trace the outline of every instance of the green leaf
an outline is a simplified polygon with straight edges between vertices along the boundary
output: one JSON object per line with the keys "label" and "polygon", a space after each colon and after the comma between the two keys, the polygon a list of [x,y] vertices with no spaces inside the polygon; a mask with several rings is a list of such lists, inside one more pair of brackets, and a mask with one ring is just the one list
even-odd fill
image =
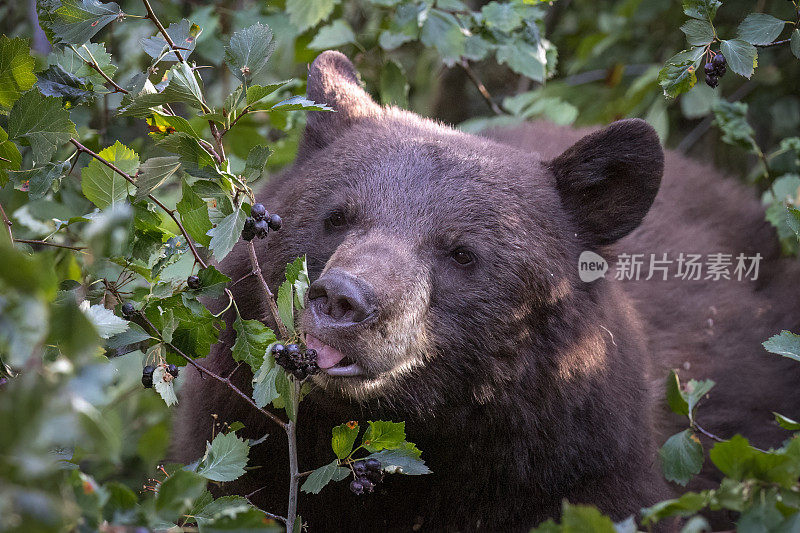
{"label": "green leaf", "polygon": [[34,74],[35,61],[30,55],[30,40],[19,38],[10,39],[3,34],[0,38],[0,107],[9,110],[23,92],[29,90],[37,80]]}
{"label": "green leaf", "polygon": [[786,22],[764,13],[750,13],[739,26],[737,30],[737,38],[747,42],[753,45],[762,45],[769,44],[779,36],[785,26]]}
{"label": "green leaf", "polygon": [[735,480],[741,480],[745,477],[746,471],[746,467],[745,463],[749,461],[753,454],[753,451],[746,439],[740,435],[737,435],[725,442],[716,443],[709,453],[709,457],[714,464],[723,474]]}
{"label": "green leaf", "polygon": [[498,46],[496,53],[496,58],[499,63],[504,63],[514,71],[527,77],[539,82],[543,82],[546,77],[546,49],[540,44],[534,45],[521,41],[512,41],[512,42]]}
{"label": "green leaf", "polygon": [[[164,104],[178,102],[185,103],[195,108],[205,110],[201,86],[196,75],[188,64],[180,63],[172,66],[168,73],[168,84],[161,92],[143,91],[138,93],[131,97],[129,102],[123,101],[124,106],[119,109],[119,114],[123,116],[131,116],[139,118],[145,118],[155,113],[164,114],[158,107]],[[175,136],[169,135],[167,139]]]}
{"label": "green leaf", "polygon": [[272,151],[268,147],[261,145],[255,145],[249,152],[247,158],[243,176],[249,184],[261,178],[266,166],[267,161]]}
{"label": "green leaf", "polygon": [[215,298],[221,296],[225,287],[231,280],[229,277],[221,273],[213,266],[209,266],[200,270],[197,275],[200,279],[201,287],[196,293],[200,296]]}
{"label": "green leaf", "polygon": [[90,306],[86,306],[85,312],[98,334],[103,339],[108,339],[113,336],[125,332],[128,328],[128,322],[117,316],[111,310],[107,309],[102,305],[97,304]]}
{"label": "green leaf", "polygon": [[405,43],[414,40],[414,36],[409,35],[405,33],[398,33],[385,30],[379,34],[379,44],[381,48],[388,51],[393,50]]}
{"label": "green leaf", "polygon": [[193,169],[202,169],[206,166],[214,166],[214,161],[209,153],[201,147],[196,138],[184,132],[177,132],[166,136],[162,141],[158,142],[158,146],[168,151],[179,155],[186,170],[191,173]]}
{"label": "green leaf", "polygon": [[213,228],[206,233],[211,237],[209,246],[213,253],[214,257],[217,261],[221,261],[232,249],[238,240],[240,239],[246,216],[242,209],[237,209],[229,215],[228,215]]}
{"label": "green leaf", "polygon": [[732,71],[744,77],[749,79],[753,74],[757,60],[757,50],[753,45],[743,40],[736,39],[732,40],[722,40],[720,44],[720,48],[726,59],[728,65]]}
{"label": "green leaf", "polygon": [[331,481],[340,481],[344,479],[350,474],[350,469],[338,466],[338,460],[335,460],[330,463],[315,470],[311,473],[301,487],[301,490],[306,493],[317,494]]}
{"label": "green leaf", "polygon": [[333,111],[333,109],[322,103],[317,103],[308,99],[303,96],[294,96],[277,103],[270,108],[270,110],[275,111],[289,111],[298,110],[321,111]]}
{"label": "green leaf", "polygon": [[[451,67],[458,61],[465,52],[466,37],[457,20],[452,14],[436,9],[432,9],[425,20],[420,35],[420,41],[426,46],[435,48],[439,53],[445,65]],[[515,53],[522,54],[520,58],[512,63],[508,63],[511,68],[520,73],[526,74],[515,68],[532,61],[535,57],[528,57],[523,49],[517,48]],[[508,62],[509,58],[501,59],[498,51],[498,62]],[[520,47],[525,43],[519,43]]]}
{"label": "green leaf", "polygon": [[800,29],[796,29],[791,33],[790,48],[792,52],[796,58],[800,59]]}
{"label": "green leaf", "polygon": [[289,419],[296,422],[297,417],[292,400],[291,401],[294,384],[283,369],[279,367],[275,379],[275,386],[280,396],[272,402],[275,407],[283,407]]}
{"label": "green leaf", "polygon": [[800,431],[800,423],[792,419],[778,413],[773,412],[776,421],[783,429],[791,431]]}
{"label": "green leaf", "polygon": [[143,328],[134,322],[128,322],[128,328],[126,331],[109,338],[106,343],[106,347],[110,349],[115,349],[149,340],[152,338],[150,334],[146,332]]}
{"label": "green leaf", "polygon": [[787,206],[787,223],[791,229],[795,232],[796,236],[800,239],[800,209],[795,208],[793,207]]}
{"label": "green leaf", "polygon": [[305,295],[310,283],[308,275],[306,256],[296,258],[292,263],[287,264],[285,271],[286,280],[293,285],[294,293],[294,304],[296,309],[302,309],[305,305]]}
{"label": "green leaf", "polygon": [[255,374],[253,378],[253,398],[257,406],[263,408],[280,396],[276,386],[276,380],[279,370],[272,357],[264,357],[263,364]]}
{"label": "green leaf", "polygon": [[393,449],[385,449],[376,453],[373,453],[366,458],[381,461],[382,469],[390,473],[396,473],[408,475],[424,475],[432,472],[421,458],[421,452],[413,443],[405,442],[399,448]]}
{"label": "green leaf", "polygon": [[334,452],[339,459],[345,459],[351,452],[359,432],[359,427],[357,423],[352,426],[351,428],[349,424],[342,424],[333,428],[332,431],[332,448]]}
{"label": "green leaf", "polygon": [[199,475],[211,480],[223,482],[236,480],[244,474],[248,459],[249,447],[245,441],[237,437],[234,432],[226,434],[218,434],[207,447],[205,455],[198,466],[196,472]]}
{"label": "green leaf", "polygon": [[722,5],[722,2],[718,0],[683,0],[683,9],[685,14],[690,17],[707,21],[712,22],[716,14],[718,7]]}
{"label": "green leaf", "polygon": [[328,18],[332,12],[335,6],[339,4],[341,0],[305,0],[301,2],[288,2],[286,8],[290,21],[301,33]]}
{"label": "green leaf", "polygon": [[160,485],[156,500],[155,507],[157,513],[160,518],[168,522],[174,522],[193,507],[193,503],[204,493],[207,482],[205,478],[187,470],[178,470],[163,481]]}
{"label": "green leaf", "polygon": [[68,141],[73,136],[77,136],[74,124],[70,121],[68,112],[63,109],[59,98],[45,97],[35,90],[30,90],[21,96],[13,105],[8,121],[8,136],[14,140],[24,138],[30,143],[35,163],[42,164],[49,162],[58,147]]}
{"label": "green leaf", "polygon": [[142,164],[136,177],[136,187],[135,202],[144,199],[152,192],[179,170],[180,166],[180,161],[178,156],[167,156],[165,157],[154,157],[147,160]]}
{"label": "green leaf", "polygon": [[47,70],[37,76],[38,81],[37,86],[40,93],[46,96],[52,96],[62,98],[73,104],[77,104],[91,100],[94,95],[92,88],[85,80],[81,79],[66,71],[57,65],[49,67]]}
{"label": "green leaf", "polygon": [[14,171],[20,168],[22,161],[22,157],[16,145],[12,142],[8,140],[8,135],[4,129],[0,128],[0,158],[4,158],[0,162],[0,188],[4,187],[8,182],[8,170]]}
{"label": "green leaf", "polygon": [[252,85],[247,87],[246,102],[247,105],[251,105],[259,101],[289,83],[289,80],[265,85]]}
{"label": "green leaf", "polygon": [[362,441],[369,452],[376,452],[385,449],[394,449],[400,446],[405,440],[405,422],[401,422],[397,423],[389,421],[368,421],[369,426],[364,435]]}
{"label": "green leaf", "polygon": [[268,346],[277,340],[273,331],[268,328],[262,323],[256,320],[244,320],[238,314],[233,326],[237,334],[235,343],[232,349],[232,356],[235,361],[241,361],[247,363],[251,368],[255,373],[263,364]]}
{"label": "green leaf", "polygon": [[[202,32],[202,28],[186,19],[182,19],[180,22],[171,24],[166,30],[173,42],[179,49],[181,56],[185,60],[191,55],[197,43],[197,39]],[[140,40],[143,50],[150,56],[155,59],[159,58],[163,61],[179,61],[174,51],[171,51],[162,56],[169,48],[166,40],[160,32],[151,37]]]}
{"label": "green leaf", "polygon": [[483,16],[483,22],[486,27],[491,29],[495,29],[499,31],[509,33],[519,27],[523,22],[523,18],[512,3],[500,3],[493,1],[480,8]]}
{"label": "green leaf", "polygon": [[396,105],[406,108],[408,107],[408,101],[409,85],[405,74],[401,66],[393,60],[390,60],[385,62],[381,70],[380,81],[380,94],[382,105]]}
{"label": "green leaf", "polygon": [[[84,195],[98,207],[102,209],[116,203],[124,202],[127,198],[131,184],[116,172],[94,158],[87,166],[82,169],[81,175],[82,179],[81,184]],[[99,156],[111,163],[124,172],[130,175],[134,174],[139,165],[138,155],[118,141],[115,144],[99,152]]]}
{"label": "green leaf", "polygon": [[714,30],[712,26],[709,22],[704,20],[690,19],[681,27],[681,31],[686,34],[687,41],[690,45],[697,46],[704,46],[712,42],[714,38]]}
{"label": "green leaf", "polygon": [[[40,2],[40,23],[54,34],[56,42],[80,45],[90,40],[94,35],[111,22],[124,16],[119,6],[115,2],[103,3],[97,0],[61,0],[57,2]],[[42,13],[41,9],[43,5],[47,11]]]}
{"label": "green leaf", "polygon": [[680,388],[680,381],[676,372],[672,370],[667,379],[667,401],[670,408],[674,413],[685,416],[689,416],[689,407],[685,397]]}
{"label": "green leaf", "polygon": [[167,309],[163,316],[163,327],[161,332],[161,336],[165,343],[172,343],[173,335],[179,323],[175,318],[173,309]]}
{"label": "green leaf", "polygon": [[781,333],[772,337],[763,343],[764,348],[768,351],[800,362],[800,336],[784,329]]}
{"label": "green leaf", "polygon": [[691,430],[687,429],[680,433],[674,435],[668,439],[658,452],[661,459],[663,472],[667,480],[675,482],[681,485],[686,485],[693,476],[700,472],[703,461],[703,448],[698,439]]}
{"label": "green leaf", "polygon": [[273,36],[271,28],[258,22],[252,26],[238,31],[231,36],[229,45],[225,47],[225,62],[235,77],[244,83],[262,83],[268,76],[267,63],[274,49]]}
{"label": "green leaf", "polygon": [[670,499],[659,502],[648,508],[642,509],[642,525],[649,526],[665,518],[675,516],[691,516],[697,513],[709,504],[709,497],[708,490],[700,493],[690,492],[685,493],[677,499]]}
{"label": "green leaf", "polygon": [[356,36],[348,23],[342,19],[337,19],[329,25],[323,27],[318,30],[314,38],[307,46],[311,49],[320,50],[336,48],[356,41]]}
{"label": "green leaf", "polygon": [[686,399],[687,401],[689,412],[693,413],[700,400],[715,386],[715,382],[712,380],[704,380],[702,381],[690,380],[687,385]]}
{"label": "green leaf", "polygon": [[[167,406],[169,407],[178,403],[178,399],[174,390],[173,381],[165,381],[164,379],[166,371],[164,366],[157,366],[153,373],[153,385],[156,391],[162,398]],[[161,349],[159,345],[155,345],[154,348]]]}
{"label": "green leaf", "polygon": [[757,152],[757,146],[754,139],[755,133],[753,129],[747,121],[747,114],[748,108],[747,104],[740,102],[729,102],[725,100],[721,100],[712,105],[712,109],[715,115],[715,124],[721,129],[723,141],[734,146],[738,146],[753,153]]}
{"label": "green leaf", "polygon": [[612,520],[608,517],[604,515],[595,507],[586,505],[576,505],[570,504],[565,500],[563,505],[561,521],[561,531],[564,533],[573,533],[586,532],[590,531],[594,533],[617,533]]}
{"label": "green leaf", "polygon": [[188,233],[193,239],[204,247],[208,247],[211,239],[207,234],[212,228],[212,224],[209,217],[208,208],[207,204],[197,195],[189,184],[184,180],[182,184],[182,197],[180,202],[176,206],[177,210],[180,215],[181,221]]}
{"label": "green leaf", "polygon": [[66,47],[61,50],[53,52],[48,57],[48,65],[57,65],[74,76],[85,80],[98,88],[102,88],[106,81],[101,75],[86,63],[93,59],[99,67],[107,76],[112,77],[118,68],[111,63],[111,55],[106,51],[104,43],[86,43],[76,51],[70,47]]}
{"label": "green leaf", "polygon": [[657,80],[664,92],[665,96],[673,98],[690,90],[697,82],[696,71],[699,66],[703,53],[704,47],[695,47],[687,51],[683,51],[668,59],[659,73]]}
{"label": "green leaf", "polygon": [[280,319],[289,331],[293,333],[295,329],[294,319],[293,298],[293,284],[289,281],[284,281],[278,289],[277,302]]}

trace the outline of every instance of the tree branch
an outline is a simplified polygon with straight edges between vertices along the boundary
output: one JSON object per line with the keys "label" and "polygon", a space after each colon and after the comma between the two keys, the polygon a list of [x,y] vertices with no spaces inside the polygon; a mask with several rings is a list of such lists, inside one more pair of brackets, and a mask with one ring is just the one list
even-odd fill
{"label": "tree branch", "polygon": [[[203,268],[207,268],[208,266],[204,259],[201,257],[184,226],[176,215],[174,210],[168,208],[160,201],[151,194],[146,197],[153,202],[167,213],[178,226],[187,242],[196,262]],[[117,173],[136,187],[135,179],[131,176],[83,145],[75,139],[70,139],[70,141],[79,151],[90,155]]]}
{"label": "tree branch", "polygon": [[497,115],[502,115],[509,114],[504,109],[493,100],[491,95],[488,90],[470,66],[468,60],[462,58],[460,64],[460,65],[464,70],[492,111]]}
{"label": "tree branch", "polygon": [[83,47],[89,55],[91,61],[84,59],[78,51],[72,46],[70,46],[75,53],[89,66],[101,75],[107,82],[113,86],[115,92],[126,94],[130,92],[120,86],[101,69],[92,54],[88,48],[84,43]]}
{"label": "tree branch", "polygon": [[783,45],[784,44],[790,43],[791,39],[782,39],[784,40],[775,41],[770,43],[764,44],[757,44],[753,46],[764,48]]}
{"label": "tree branch", "polygon": [[167,43],[173,51],[180,62],[183,63],[184,59],[178,48],[154,12],[150,4],[149,0],[143,0],[144,6],[148,13],[146,18],[149,18],[156,26],[159,31],[165,39]]}
{"label": "tree branch", "polygon": [[274,297],[264,277],[259,264],[253,241],[251,239],[247,246],[254,275],[257,277],[263,290],[270,307],[271,312],[275,321],[281,337],[281,339],[289,339],[290,335],[280,317],[277,305]]}
{"label": "tree branch", "polygon": [[2,218],[8,232],[9,237],[12,244],[16,241],[13,236],[12,227],[13,224],[8,217],[5,212],[1,203],[0,206],[0,215]]}
{"label": "tree branch", "polygon": [[88,247],[82,246],[73,246],[55,243],[47,241],[39,240],[18,239],[14,239],[14,242],[24,243],[34,245],[42,245],[73,250],[76,251],[80,251],[85,249]]}

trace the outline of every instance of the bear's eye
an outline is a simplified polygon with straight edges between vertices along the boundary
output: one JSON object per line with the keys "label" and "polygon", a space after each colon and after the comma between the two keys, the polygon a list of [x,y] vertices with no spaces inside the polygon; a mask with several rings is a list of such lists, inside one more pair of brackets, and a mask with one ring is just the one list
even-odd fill
{"label": "bear's eye", "polygon": [[344,214],[340,211],[335,211],[326,218],[325,224],[330,227],[340,227],[346,224],[346,218]]}
{"label": "bear's eye", "polygon": [[469,264],[473,262],[474,258],[472,253],[462,248],[460,248],[451,252],[451,256],[454,261],[460,265],[464,266]]}

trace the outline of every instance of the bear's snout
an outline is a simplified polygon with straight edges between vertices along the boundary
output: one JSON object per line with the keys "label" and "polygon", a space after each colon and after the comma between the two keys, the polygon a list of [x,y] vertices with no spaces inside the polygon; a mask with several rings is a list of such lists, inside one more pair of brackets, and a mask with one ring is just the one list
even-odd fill
{"label": "bear's snout", "polygon": [[308,294],[309,306],[312,314],[313,326],[315,330],[340,330],[363,326],[375,321],[378,315],[377,297],[371,286],[363,280],[341,269],[333,268],[311,284]]}

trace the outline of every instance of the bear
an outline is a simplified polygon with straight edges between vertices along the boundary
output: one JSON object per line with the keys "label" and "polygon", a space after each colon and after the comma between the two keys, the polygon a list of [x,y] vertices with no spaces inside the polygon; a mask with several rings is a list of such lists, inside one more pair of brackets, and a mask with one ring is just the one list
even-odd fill
{"label": "bear", "polygon": [[[759,343],[778,331],[797,327],[798,266],[781,257],[774,234],[751,190],[705,166],[663,149],[654,130],[641,119],[620,120],[602,129],[578,130],[538,122],[473,136],[398,108],[379,106],[362,87],[354,66],[343,54],[327,50],[308,68],[308,98],[331,106],[336,112],[310,112],[295,163],[265,186],[258,199],[283,219],[283,228],[257,243],[257,259],[273,294],[282,281],[285,264],[306,254],[311,284],[300,323],[308,344],[318,350],[321,373],[310,377],[313,387],[299,407],[298,441],[300,472],[329,463],[331,427],[352,420],[405,420],[407,438],[417,444],[433,474],[419,476],[387,475],[374,494],[355,496],[344,482],[327,485],[318,495],[300,494],[299,513],[311,531],[525,531],[549,518],[558,519],[563,501],[595,505],[617,522],[677,492],[662,476],[657,450],[667,437],[686,428],[685,420],[667,411],[663,388],[670,368],[679,368],[681,378],[714,379],[718,384],[701,406],[699,423],[722,438],[741,432],[761,447],[778,444],[786,435],[770,421],[770,410],[797,416],[799,365],[766,353]],[[241,436],[266,439],[251,449],[248,474],[216,492],[246,495],[259,507],[279,515],[286,509],[288,486],[287,446],[284,432],[219,383],[186,368],[170,458],[187,463],[199,459],[212,435],[212,420],[244,423]],[[610,273],[591,282],[581,280],[578,260],[587,250],[607,259],[614,269],[622,253],[741,253],[763,257],[756,280],[615,279]],[[275,325],[251,267],[247,247],[241,241],[220,265],[243,317]],[[224,376],[237,367],[230,354],[235,338],[230,310],[225,331],[202,364]],[[242,367],[230,379],[249,393],[253,374]],[[716,481],[710,470],[697,478],[696,487]],[[209,304],[221,312],[228,301]]]}

